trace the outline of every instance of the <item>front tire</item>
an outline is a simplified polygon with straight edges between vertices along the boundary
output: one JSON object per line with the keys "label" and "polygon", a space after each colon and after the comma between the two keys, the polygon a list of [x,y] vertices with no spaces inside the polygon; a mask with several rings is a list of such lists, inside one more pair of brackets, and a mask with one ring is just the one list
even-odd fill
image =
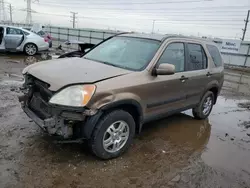
{"label": "front tire", "polygon": [[90,145],[93,152],[96,156],[102,159],[108,159],[115,158],[119,156],[126,151],[131,144],[133,140],[133,138],[135,134],[135,122],[133,117],[128,112],[121,110],[115,110],[103,116],[99,121],[96,126],[90,141]]}
{"label": "front tire", "polygon": [[32,43],[29,43],[24,46],[24,51],[27,55],[32,56],[36,54],[38,50],[36,45]]}
{"label": "front tire", "polygon": [[193,111],[193,116],[197,119],[206,119],[210,114],[210,113],[212,110],[215,98],[213,92],[209,91],[207,91],[203,97],[198,105],[194,108],[193,107],[192,113]]}

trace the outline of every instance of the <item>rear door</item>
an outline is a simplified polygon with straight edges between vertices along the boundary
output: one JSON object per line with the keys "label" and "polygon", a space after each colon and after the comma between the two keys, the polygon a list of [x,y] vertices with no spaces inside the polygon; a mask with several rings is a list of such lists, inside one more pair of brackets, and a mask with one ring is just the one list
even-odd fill
{"label": "rear door", "polygon": [[185,70],[186,68],[185,76],[189,79],[186,83],[187,90],[186,88],[187,99],[185,103],[186,106],[191,106],[199,103],[200,100],[207,85],[210,81],[210,77],[208,63],[208,58],[204,49],[203,45],[197,42],[198,43],[192,42],[185,42],[187,57],[186,65]]}
{"label": "rear door", "polygon": [[24,36],[22,30],[20,29],[9,27],[6,28],[5,43],[5,48],[8,49],[14,50],[21,44],[24,39]]}

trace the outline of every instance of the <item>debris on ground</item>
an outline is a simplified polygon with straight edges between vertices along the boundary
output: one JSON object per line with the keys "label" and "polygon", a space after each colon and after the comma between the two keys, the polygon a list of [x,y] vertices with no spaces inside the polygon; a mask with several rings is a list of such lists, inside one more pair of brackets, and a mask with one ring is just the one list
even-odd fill
{"label": "debris on ground", "polygon": [[250,110],[250,102],[246,102],[244,103],[238,103],[238,106],[241,108],[246,108]]}
{"label": "debris on ground", "polygon": [[250,128],[250,121],[245,121],[241,123],[238,125],[246,129]]}

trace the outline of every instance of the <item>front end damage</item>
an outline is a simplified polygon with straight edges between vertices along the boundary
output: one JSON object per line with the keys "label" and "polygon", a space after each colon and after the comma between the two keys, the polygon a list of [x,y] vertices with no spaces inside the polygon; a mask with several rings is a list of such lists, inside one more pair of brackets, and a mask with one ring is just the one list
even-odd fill
{"label": "front end damage", "polygon": [[66,140],[78,140],[85,139],[90,137],[95,124],[102,113],[96,111],[85,108],[74,108],[61,106],[57,105],[53,105],[48,102],[53,95],[55,93],[49,90],[49,84],[46,83],[32,76],[27,74],[25,77],[25,82],[22,89],[24,95],[20,96],[19,99],[22,108],[27,115],[43,130],[51,135],[55,135],[59,138]]}

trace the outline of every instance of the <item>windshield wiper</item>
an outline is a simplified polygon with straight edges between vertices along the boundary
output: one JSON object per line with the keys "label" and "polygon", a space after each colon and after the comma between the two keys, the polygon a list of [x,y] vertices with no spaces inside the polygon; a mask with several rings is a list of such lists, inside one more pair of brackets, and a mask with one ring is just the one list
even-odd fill
{"label": "windshield wiper", "polygon": [[103,63],[103,64],[112,66],[118,68],[128,69],[128,68],[124,66],[116,65],[103,61],[92,59],[84,57],[84,59],[85,59],[98,62]]}

